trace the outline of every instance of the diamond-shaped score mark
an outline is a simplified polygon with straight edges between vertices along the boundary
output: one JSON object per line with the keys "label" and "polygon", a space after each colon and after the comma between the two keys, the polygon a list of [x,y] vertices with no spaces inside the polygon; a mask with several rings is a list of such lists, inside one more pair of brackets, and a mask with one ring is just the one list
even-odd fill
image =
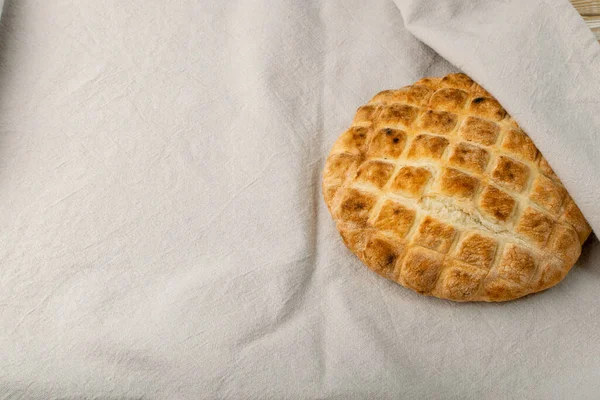
{"label": "diamond-shaped score mark", "polygon": [[489,216],[498,221],[504,222],[511,216],[515,208],[516,201],[510,195],[491,185],[487,185],[483,190],[480,196],[479,205],[482,211]]}
{"label": "diamond-shaped score mark", "polygon": [[449,134],[453,130],[457,123],[458,119],[457,115],[449,112],[442,111],[426,110],[417,121],[416,127],[423,131],[444,135]]}
{"label": "diamond-shaped score mark", "polygon": [[454,238],[456,231],[453,226],[444,223],[430,216],[426,216],[421,222],[415,235],[413,241],[415,243],[441,253],[447,253],[449,250]]}
{"label": "diamond-shaped score mark", "polygon": [[380,189],[385,185],[393,173],[394,167],[392,164],[386,162],[374,160],[370,160],[363,163],[358,169],[355,180],[358,182],[362,182],[369,183]]}
{"label": "diamond-shaped score mark", "polygon": [[581,249],[578,235],[572,228],[567,226],[556,224],[549,240],[549,247],[554,250],[561,259],[569,263],[574,263],[580,255]]}
{"label": "diamond-shaped score mark", "polygon": [[512,243],[508,243],[505,247],[498,266],[497,268],[498,274],[501,277],[508,280],[522,285],[528,283],[535,270],[535,263],[533,255],[526,249]]}
{"label": "diamond-shaped score mark", "polygon": [[468,110],[472,114],[498,121],[502,120],[505,116],[506,112],[499,103],[499,102],[492,98],[488,97],[475,97],[470,103]]}
{"label": "diamond-shaped score mark", "polygon": [[449,143],[447,139],[442,137],[424,134],[420,134],[414,138],[408,153],[408,158],[414,159],[427,158],[436,159],[434,160],[440,159]]}
{"label": "diamond-shaped score mark", "polygon": [[431,177],[431,174],[428,169],[420,167],[406,166],[401,168],[393,179],[390,190],[394,192],[401,192],[412,197],[417,197],[421,195],[425,186]]}
{"label": "diamond-shaped score mark", "polygon": [[346,154],[342,153],[331,156],[327,159],[326,165],[324,169],[325,173],[323,179],[328,184],[332,184],[336,183],[340,184],[345,178],[348,170],[358,159],[358,157],[354,155]]}
{"label": "diamond-shaped score mark", "polygon": [[[354,229],[349,229],[347,228],[339,231],[341,235],[343,241],[349,249],[360,249],[364,248],[367,238],[362,228],[358,227]],[[357,254],[357,255],[362,261],[361,255]]]}
{"label": "diamond-shaped score mark", "polygon": [[436,90],[432,96],[429,102],[429,106],[433,109],[446,111],[455,112],[462,110],[466,102],[468,96],[466,92],[459,89],[447,88]]}
{"label": "diamond-shaped score mark", "polygon": [[472,296],[476,294],[483,280],[487,274],[486,271],[454,259],[448,258],[444,260],[444,269],[440,278],[441,284],[438,285],[441,296],[462,300],[469,300]]}
{"label": "diamond-shaped score mark", "polygon": [[424,86],[418,85],[412,85],[396,90],[389,90],[383,91],[374,96],[370,103],[379,103],[384,105],[388,105],[396,103],[404,103],[417,106],[423,106],[427,104],[432,93],[432,90]]}
{"label": "diamond-shaped score mark", "polygon": [[518,222],[516,229],[517,232],[529,238],[539,247],[543,247],[547,241],[552,231],[554,223],[553,219],[543,213],[538,211],[531,207],[528,207],[523,213]]}
{"label": "diamond-shaped score mark", "polygon": [[440,84],[442,87],[459,88],[457,89],[469,90],[473,86],[474,82],[471,78],[464,74],[457,73],[455,74],[451,74],[447,75],[441,80]]}
{"label": "diamond-shaped score mark", "polygon": [[550,179],[541,174],[539,174],[534,180],[529,198],[536,203],[553,214],[557,214],[560,210],[567,193],[565,189],[555,183]]}
{"label": "diamond-shaped score mark", "polygon": [[539,268],[540,272],[539,276],[536,280],[538,281],[534,285],[534,290],[538,291],[549,287],[555,284],[561,280],[568,271],[569,270],[564,268],[563,262],[556,259],[545,259],[540,262]]}
{"label": "diamond-shaped score mark", "polygon": [[524,286],[508,281],[499,277],[495,278],[487,279],[483,282],[482,288],[480,290],[481,296],[483,296],[491,301],[500,301],[517,298],[522,296],[528,292],[528,289]]}
{"label": "diamond-shaped score mark", "polygon": [[438,278],[441,267],[442,267],[443,255],[431,250],[418,246],[412,246],[409,250],[405,258],[401,271],[401,279],[406,286],[420,293],[428,293],[434,288]]}
{"label": "diamond-shaped score mark", "polygon": [[418,114],[418,109],[409,105],[401,104],[393,104],[391,105],[382,107],[377,119],[377,126],[380,127],[406,128],[410,127],[413,122],[416,118]]}
{"label": "diamond-shaped score mark", "polygon": [[499,156],[495,167],[492,173],[492,179],[503,187],[519,192],[521,192],[524,188],[527,182],[529,175],[529,167],[520,162],[505,156]]}
{"label": "diamond-shaped score mark", "polygon": [[337,210],[337,218],[346,222],[352,222],[361,225],[366,225],[370,212],[376,201],[376,197],[370,194],[354,189],[345,189],[339,206]]}
{"label": "diamond-shaped score mark", "polygon": [[449,163],[458,167],[478,173],[482,173],[485,169],[490,157],[488,152],[480,147],[464,142],[459,142],[453,149],[453,151],[449,159]]}
{"label": "diamond-shaped score mark", "polygon": [[414,223],[416,215],[416,211],[397,202],[388,199],[383,205],[374,223],[374,227],[382,230],[391,232],[400,237],[404,237],[411,228]]}
{"label": "diamond-shaped score mark", "polygon": [[479,180],[476,178],[467,174],[452,168],[444,168],[441,178],[440,184],[440,188],[443,194],[454,197],[466,199],[473,197],[479,185]]}
{"label": "diamond-shaped score mark", "polygon": [[378,93],[373,97],[369,103],[372,105],[378,104],[385,105],[390,105],[390,104],[402,102],[401,98],[398,94],[399,90],[389,89],[391,90],[384,90]]}
{"label": "diamond-shaped score mark", "polygon": [[395,265],[402,256],[404,251],[404,245],[399,243],[390,241],[389,239],[376,236],[373,236],[367,243],[364,253],[365,262],[377,273],[385,277],[393,279],[395,276]]}
{"label": "diamond-shaped score mark", "polygon": [[398,158],[404,149],[407,139],[406,133],[400,129],[384,128],[375,132],[369,146],[368,154],[370,157],[393,158]]}
{"label": "diamond-shaped score mark", "polygon": [[439,88],[439,84],[441,80],[442,79],[436,78],[422,78],[413,85],[422,86],[424,86],[430,89],[435,90]]}
{"label": "diamond-shaped score mark", "polygon": [[475,117],[467,117],[460,126],[459,130],[459,134],[468,141],[482,144],[488,146],[493,145],[496,141],[500,131],[500,129],[497,124],[487,120]]}
{"label": "diamond-shaped score mark", "polygon": [[478,266],[485,269],[489,269],[493,263],[497,244],[496,240],[482,235],[478,233],[466,233],[465,237],[460,241],[456,257],[460,260],[472,265]]}
{"label": "diamond-shaped score mark", "polygon": [[533,161],[537,158],[538,151],[537,149],[529,137],[522,133],[515,130],[507,130],[502,141],[501,148],[507,151],[519,156],[523,159],[529,161]]}
{"label": "diamond-shaped score mark", "polygon": [[561,218],[574,227],[574,228],[578,234],[581,244],[585,239],[591,232],[591,228],[580,210],[570,196],[567,196],[566,203],[563,214]]}
{"label": "diamond-shaped score mark", "polygon": [[369,128],[354,126],[345,131],[335,143],[332,150],[333,153],[341,153],[345,152],[359,155],[364,152],[369,133]]}
{"label": "diamond-shaped score mark", "polygon": [[353,121],[353,125],[363,125],[367,126],[371,125],[374,118],[379,110],[376,105],[365,105],[358,108]]}

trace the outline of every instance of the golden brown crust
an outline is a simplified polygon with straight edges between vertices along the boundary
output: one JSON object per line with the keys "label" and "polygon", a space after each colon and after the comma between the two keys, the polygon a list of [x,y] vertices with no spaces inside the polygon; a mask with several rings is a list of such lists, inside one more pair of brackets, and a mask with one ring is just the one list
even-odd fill
{"label": "golden brown crust", "polygon": [[583,215],[579,209],[570,196],[567,195],[566,205],[564,209],[564,213],[561,219],[572,226],[576,231],[580,239],[580,242],[583,243],[591,233],[591,228],[585,219]]}
{"label": "golden brown crust", "polygon": [[455,114],[443,111],[428,110],[422,113],[416,124],[417,128],[423,131],[442,135],[450,133],[456,125],[459,117]]}
{"label": "golden brown crust", "polygon": [[368,183],[380,189],[387,183],[393,172],[394,168],[393,164],[386,162],[374,160],[369,160],[360,165],[356,174],[356,181],[359,182]]}
{"label": "golden brown crust", "polygon": [[401,269],[400,278],[400,282],[406,286],[420,293],[430,293],[434,288],[438,278],[439,273],[441,269],[443,260],[443,256],[437,252],[418,246],[412,246],[408,251]]}
{"label": "golden brown crust", "polygon": [[511,217],[515,209],[516,201],[511,195],[491,185],[487,185],[483,190],[480,196],[480,210],[487,215],[500,222],[505,222]]}
{"label": "golden brown crust", "polygon": [[497,159],[497,163],[491,175],[492,179],[500,185],[510,190],[520,192],[524,189],[528,179],[529,173],[529,168],[524,164],[508,157],[500,155]]}
{"label": "golden brown crust", "polygon": [[529,250],[518,245],[510,243],[506,245],[498,266],[497,271],[499,276],[507,280],[523,285],[527,284],[535,271],[535,261],[534,257]]}
{"label": "golden brown crust", "polygon": [[443,88],[435,91],[430,100],[428,105],[433,109],[454,112],[458,112],[463,108],[468,97],[468,93],[460,89],[448,88]]}
{"label": "golden brown crust", "polygon": [[402,153],[406,144],[407,136],[405,132],[399,129],[387,128],[379,130],[373,134],[368,152],[368,157],[389,158],[398,158]]}
{"label": "golden brown crust", "polygon": [[408,158],[417,158],[415,159],[428,158],[437,159],[441,157],[449,143],[448,139],[443,137],[425,134],[421,134],[416,136],[413,140],[407,155]]}
{"label": "golden brown crust", "polygon": [[540,174],[535,179],[529,197],[532,201],[554,215],[558,214],[560,210],[567,193],[564,188],[545,176]]}
{"label": "golden brown crust", "polygon": [[390,186],[390,190],[395,193],[403,193],[407,196],[412,197],[417,197],[422,194],[426,185],[431,177],[430,171],[426,168],[415,166],[405,166],[400,168]]}
{"label": "golden brown crust", "polygon": [[464,142],[460,142],[454,146],[453,151],[449,159],[449,164],[479,174],[483,173],[487,165],[490,156],[488,151],[480,147]]}
{"label": "golden brown crust", "polygon": [[537,149],[529,137],[525,134],[516,130],[508,129],[505,134],[501,146],[502,150],[506,151],[516,157],[528,161],[535,161],[538,155],[538,151]]}
{"label": "golden brown crust", "polygon": [[441,192],[448,196],[469,199],[474,196],[478,188],[479,182],[477,178],[468,174],[452,168],[444,168],[442,172],[440,182]]}
{"label": "golden brown crust", "polygon": [[464,120],[459,130],[460,135],[466,140],[488,146],[493,145],[496,141],[500,130],[499,126],[491,121],[476,117],[471,116],[467,116]]}
{"label": "golden brown crust", "polygon": [[414,243],[441,253],[447,253],[451,246],[455,236],[456,230],[452,225],[446,224],[441,221],[437,220],[431,216],[427,215],[423,219],[416,232],[413,241]]}
{"label": "golden brown crust", "polygon": [[549,288],[563,279],[581,253],[581,246],[591,232],[589,225],[556,175],[530,139],[492,96],[464,74],[452,74],[442,78],[425,78],[408,87],[380,92],[366,105],[358,109],[351,127],[338,138],[326,162],[323,177],[323,195],[345,244],[370,268],[379,274],[423,294],[458,301],[506,301]]}
{"label": "golden brown crust", "polygon": [[375,228],[396,235],[401,238],[405,237],[414,223],[416,216],[416,211],[399,203],[392,200],[386,200],[382,206],[380,211],[376,219],[373,224]]}
{"label": "golden brown crust", "polygon": [[547,240],[552,232],[554,225],[554,221],[550,216],[531,207],[527,207],[517,222],[516,232],[526,237],[533,244],[540,248],[544,248]]}

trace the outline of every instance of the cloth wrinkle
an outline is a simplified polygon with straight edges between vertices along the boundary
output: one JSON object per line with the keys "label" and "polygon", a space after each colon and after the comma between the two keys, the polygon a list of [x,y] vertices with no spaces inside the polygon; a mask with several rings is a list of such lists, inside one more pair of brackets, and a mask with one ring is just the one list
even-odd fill
{"label": "cloth wrinkle", "polygon": [[600,181],[599,136],[600,50],[588,29],[566,0],[499,1],[426,0],[188,1],[134,0],[76,1],[6,0],[0,30],[0,398],[275,399],[522,398],[596,398],[600,323],[597,301],[600,245],[594,235],[585,246],[581,259],[562,284],[540,294],[503,304],[458,304],[419,295],[371,272],[346,248],[324,202],[321,187],[323,165],[334,142],[350,124],[356,109],[382,90],[401,88],[425,77],[464,71],[488,88],[536,141],[594,227]]}

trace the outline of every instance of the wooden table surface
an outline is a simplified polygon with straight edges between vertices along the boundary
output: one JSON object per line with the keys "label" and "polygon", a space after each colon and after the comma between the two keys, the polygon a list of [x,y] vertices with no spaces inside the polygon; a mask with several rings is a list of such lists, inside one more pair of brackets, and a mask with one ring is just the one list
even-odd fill
{"label": "wooden table surface", "polygon": [[600,42],[600,0],[571,0],[571,2],[577,10],[583,17],[586,23],[594,33]]}

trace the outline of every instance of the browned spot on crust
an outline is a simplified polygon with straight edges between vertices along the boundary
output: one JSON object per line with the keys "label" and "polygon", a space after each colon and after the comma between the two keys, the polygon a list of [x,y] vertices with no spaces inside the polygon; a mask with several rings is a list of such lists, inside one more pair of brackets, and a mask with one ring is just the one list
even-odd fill
{"label": "browned spot on crust", "polygon": [[485,149],[465,142],[459,142],[454,148],[451,156],[449,160],[449,163],[463,169],[469,170],[476,173],[482,173],[485,169],[489,159],[489,154]]}
{"label": "browned spot on crust", "polygon": [[483,189],[480,198],[480,209],[487,215],[498,221],[506,221],[512,214],[515,208],[516,201],[508,194],[493,186],[489,185]]}
{"label": "browned spot on crust", "polygon": [[515,244],[510,243],[506,245],[498,267],[498,273],[500,277],[522,285],[527,283],[531,278],[535,270],[535,261],[530,251]]}
{"label": "browned spot on crust", "polygon": [[441,253],[447,253],[449,250],[454,238],[456,231],[452,225],[449,225],[431,216],[426,216],[421,223],[415,235],[414,242],[415,243]]}
{"label": "browned spot on crust", "polygon": [[409,127],[416,118],[418,114],[418,109],[409,105],[399,104],[392,104],[382,108],[377,121],[377,125],[381,127],[396,127],[405,128]]}
{"label": "browned spot on crust", "polygon": [[369,183],[381,189],[387,182],[391,176],[394,169],[393,164],[381,161],[376,161],[372,160],[364,163],[358,169],[356,176],[356,182],[362,182]]}
{"label": "browned spot on crust", "polygon": [[467,117],[463,122],[459,130],[460,135],[467,140],[473,142],[488,146],[493,145],[497,140],[498,135],[500,131],[498,125],[490,121],[475,117]]}
{"label": "browned spot on crust", "polygon": [[468,96],[466,92],[459,89],[447,88],[436,90],[432,96],[430,100],[429,105],[432,109],[439,110],[454,112],[460,111],[464,106],[466,102]]}
{"label": "browned spot on crust", "polygon": [[510,152],[526,161],[533,161],[537,158],[538,150],[528,136],[521,132],[511,129],[506,132],[502,141],[501,147],[505,150]]}
{"label": "browned spot on crust", "polygon": [[364,253],[365,262],[370,268],[382,276],[391,278],[395,276],[395,265],[403,254],[404,248],[400,243],[394,242],[380,237],[374,236],[366,245]]}
{"label": "browned spot on crust", "polygon": [[389,200],[384,203],[374,224],[376,228],[386,231],[389,231],[400,237],[404,237],[408,232],[412,226],[415,220],[416,214],[415,210],[394,201]]}
{"label": "browned spot on crust", "polygon": [[553,228],[554,222],[549,216],[530,207],[528,207],[520,218],[517,226],[516,231],[527,237],[539,247],[543,247],[551,233]]}
{"label": "browned spot on crust", "polygon": [[384,128],[375,132],[368,151],[368,155],[372,157],[392,158],[392,159],[400,157],[405,147],[407,139],[406,133],[402,130],[390,128]]}
{"label": "browned spot on crust", "polygon": [[475,97],[471,102],[469,108],[469,112],[476,115],[498,121],[502,120],[505,116],[506,112],[496,100],[490,97]]}
{"label": "browned spot on crust", "polygon": [[497,244],[496,240],[478,233],[467,233],[460,243],[456,256],[461,261],[486,269],[490,268],[494,259]]}
{"label": "browned spot on crust", "polygon": [[370,194],[353,189],[345,189],[339,208],[337,211],[337,216],[340,220],[361,225],[365,225],[368,219],[370,211],[376,201],[376,197]]}
{"label": "browned spot on crust", "polygon": [[505,188],[519,192],[523,190],[527,182],[529,174],[529,169],[525,164],[504,156],[499,156],[496,166],[492,173],[492,179]]}
{"label": "browned spot on crust", "polygon": [[435,286],[442,264],[443,257],[438,253],[422,247],[414,246],[409,249],[401,270],[401,280],[406,286],[420,293],[430,293]]}
{"label": "browned spot on crust", "polygon": [[417,127],[427,132],[444,135],[449,134],[453,130],[457,123],[458,118],[456,114],[443,111],[428,110],[422,114],[417,123]]}
{"label": "browned spot on crust", "polygon": [[408,154],[409,158],[426,158],[438,159],[442,157],[445,149],[448,145],[448,140],[442,137],[422,134],[424,135],[418,135],[413,141]]}
{"label": "browned spot on crust", "polygon": [[445,168],[441,178],[441,187],[442,193],[447,194],[445,195],[461,198],[472,198],[478,187],[478,179],[465,173],[464,173],[452,168]]}
{"label": "browned spot on crust", "polygon": [[405,166],[399,170],[392,183],[390,189],[394,192],[402,192],[410,196],[417,196],[421,194],[425,186],[431,177],[431,174],[428,169],[420,167]]}

